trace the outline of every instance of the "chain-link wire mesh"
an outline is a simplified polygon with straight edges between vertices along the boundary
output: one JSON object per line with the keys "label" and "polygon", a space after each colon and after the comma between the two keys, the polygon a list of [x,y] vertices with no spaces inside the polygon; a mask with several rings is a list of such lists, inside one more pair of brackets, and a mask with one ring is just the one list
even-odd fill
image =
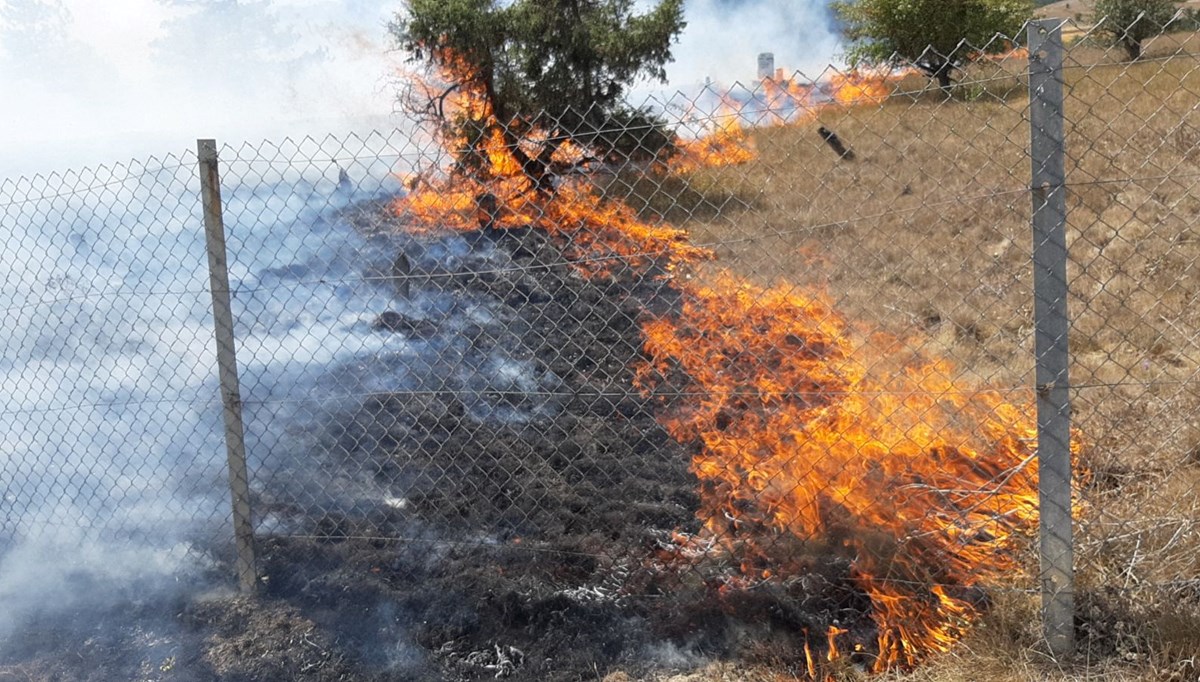
{"label": "chain-link wire mesh", "polygon": [[[1196,417],[1200,391],[1197,303],[1197,151],[1197,95],[1200,91],[1194,12],[1182,11],[1159,17],[1109,17],[1079,31],[1066,56],[1069,268],[1071,323],[1071,376],[1074,419],[1086,442],[1081,458],[1077,539],[1078,590],[1085,598],[1078,608],[1090,640],[1128,659],[1159,663],[1164,673],[1195,677],[1195,642],[1182,636],[1195,617],[1197,601],[1197,454],[1200,443]],[[1144,37],[1135,49],[1124,39]]]}
{"label": "chain-link wire mesh", "polygon": [[[1186,624],[1196,615],[1197,336],[1195,163],[1200,139],[1191,34],[1150,37],[1133,64],[1121,31],[1083,22],[1065,31],[1065,188],[1030,186],[1039,171],[1027,51],[1008,38],[914,61],[958,64],[948,90],[917,68],[774,75],[748,84],[715,85],[649,103],[661,121],[570,139],[550,117],[514,127],[492,121],[425,139],[382,133],[221,147],[219,160],[262,612],[303,627],[311,661],[268,673],[530,679],[692,665],[732,657],[819,679],[913,666],[971,636],[981,621],[1033,652],[1044,646],[1032,622],[1049,563],[1072,558],[1038,553],[1038,396],[1054,388],[1037,373],[1035,269],[1030,255],[1034,199],[1065,196],[1071,404],[1074,489],[1050,491],[1075,519],[1076,633],[1088,659],[1185,670]],[[226,563],[231,552],[218,393],[194,156],[3,185],[6,409],[4,564],[54,527],[102,534],[112,547],[182,547]],[[261,623],[230,636],[230,605],[202,655],[214,671],[239,670],[222,647],[279,636]]]}
{"label": "chain-link wire mesh", "polygon": [[211,549],[230,533],[221,431],[211,417],[219,416],[207,271],[198,206],[194,155],[180,154],[110,166],[0,182],[3,335],[0,476],[0,589],[7,611],[0,619],[0,638],[12,634],[16,618],[88,600],[89,592],[116,589],[124,592],[205,572],[215,557]]}

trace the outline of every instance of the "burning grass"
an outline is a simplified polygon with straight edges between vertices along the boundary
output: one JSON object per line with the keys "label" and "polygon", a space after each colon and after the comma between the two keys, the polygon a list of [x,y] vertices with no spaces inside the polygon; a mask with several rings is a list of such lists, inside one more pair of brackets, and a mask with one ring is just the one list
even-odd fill
{"label": "burning grass", "polygon": [[[793,591],[791,581],[839,564],[867,601],[856,617],[869,616],[872,628],[850,617],[828,619],[812,614],[800,618],[804,671],[812,678],[824,677],[816,661],[848,660],[876,672],[911,668],[931,654],[947,651],[979,617],[988,595],[983,589],[1021,570],[1020,546],[1037,520],[1030,401],[1014,402],[999,392],[975,389],[951,363],[929,348],[910,353],[912,342],[870,332],[854,344],[847,324],[828,297],[802,295],[783,285],[764,287],[723,272],[695,268],[712,253],[691,243],[683,230],[639,220],[629,207],[602,199],[587,178],[565,179],[547,192],[539,178],[511,156],[516,142],[496,132],[474,152],[484,167],[418,186],[393,207],[412,231],[538,228],[567,246],[567,253],[585,278],[611,278],[617,260],[637,277],[663,279],[682,299],[677,309],[648,315],[642,324],[647,362],[638,370],[637,385],[659,401],[659,420],[678,442],[696,447],[691,468],[701,487],[700,532],[693,540],[681,536],[678,555],[708,563],[723,555],[731,569],[717,579],[734,612],[747,591],[771,582]],[[688,144],[665,172],[691,175],[753,161],[739,111],[706,140]],[[853,104],[881,104],[890,89],[889,75],[856,74],[832,80],[827,101],[806,100],[800,119]],[[528,159],[546,155],[537,149],[524,152]]]}
{"label": "burning grass", "polygon": [[[946,362],[917,357],[881,372],[889,354],[902,355],[905,343],[880,337],[856,351],[851,346],[846,323],[828,303],[781,287],[764,289],[724,274],[685,288],[683,308],[676,319],[655,319],[644,326],[650,363],[639,372],[639,383],[651,393],[661,392],[663,422],[675,439],[700,445],[691,468],[701,481],[704,531],[740,565],[740,573],[728,582],[732,590],[807,574],[813,553],[843,556],[849,562],[852,579],[869,598],[877,635],[868,648],[845,630],[829,623],[826,640],[813,647],[821,657],[834,662],[843,651],[872,653],[855,659],[878,671],[911,667],[930,654],[948,650],[978,615],[985,594],[976,588],[1001,582],[1020,570],[1017,551],[1037,523],[1031,406],[1017,407],[996,392],[965,390],[951,379],[958,374]],[[782,542],[780,533],[799,542]]]}
{"label": "burning grass", "polygon": [[[457,389],[376,394],[307,425],[347,461],[320,461],[321,476],[404,488],[404,495],[317,516],[268,490],[260,512],[315,527],[264,539],[265,598],[254,615],[236,598],[153,606],[158,630],[84,622],[80,637],[130,654],[115,674],[170,680],[178,660],[201,661],[181,674],[332,679],[386,677],[578,679],[588,676],[623,682],[653,666],[694,668],[683,676],[649,672],[646,680],[862,679],[871,670],[911,680],[1188,679],[1195,676],[1200,464],[1196,282],[1199,256],[1195,93],[1200,91],[1195,60],[1179,59],[1071,74],[1071,224],[1075,415],[1087,439],[1079,537],[1081,662],[1050,665],[1041,649],[1029,538],[1035,525],[1030,307],[1024,107],[1011,63],[984,64],[988,75],[952,103],[928,89],[813,110],[811,120],[735,132],[750,154],[609,181],[568,175],[548,192],[507,154],[508,139],[485,137],[475,174],[413,181],[414,192],[386,206],[360,207],[376,231],[406,232],[417,250],[441,248],[448,233],[514,266],[425,272],[424,295],[463,301],[469,317],[445,343],[474,352],[502,346],[561,381],[555,418],[520,425],[474,417]],[[20,633],[28,657],[0,662],[0,676],[85,677],[107,653],[63,656],[48,627]],[[858,153],[855,162],[835,157],[814,132],[818,124],[835,129]],[[508,389],[476,398],[518,412],[529,396]],[[412,346],[426,349],[446,319],[413,326]],[[305,646],[305,656],[238,656],[241,651],[276,653]],[[166,631],[153,666],[143,643]],[[703,666],[705,655],[742,657],[743,662]],[[578,150],[559,147],[564,167],[579,164]],[[525,156],[537,156],[546,136],[532,135]]]}
{"label": "burning grass", "polygon": [[[957,647],[910,674],[920,680],[1024,678],[1183,679],[1194,670],[1200,609],[1195,580],[1200,546],[1200,468],[1196,464],[1200,353],[1195,341],[1200,252],[1194,218],[1199,214],[1196,93],[1200,91],[1200,65],[1192,56],[1170,56],[1196,37],[1173,36],[1144,64],[1124,66],[1094,47],[1072,50],[1074,68],[1068,71],[1068,170],[1075,185],[1068,195],[1075,424],[1089,437],[1081,462],[1090,474],[1078,493],[1087,510],[1077,527],[1081,660],[1061,668],[1047,668],[1037,627],[1036,588],[1019,569],[1004,568],[991,605]],[[813,124],[755,129],[751,134],[758,156],[736,170],[748,198],[715,213],[673,206],[671,216],[739,278],[773,292],[784,279],[854,328],[872,329],[903,340],[903,355],[939,358],[954,386],[998,386],[1007,402],[1028,406],[1032,381],[1032,292],[1030,287],[1025,102],[1015,63],[975,66],[978,85],[962,85],[964,100],[948,101],[922,88],[895,95],[882,105],[822,109]],[[734,434],[713,428],[713,414],[692,413],[689,417],[722,453],[744,433],[736,419],[727,422]],[[860,160],[849,164],[833,156],[813,132],[817,123],[831,127],[852,144]],[[870,333],[850,333],[838,356],[877,357],[877,340]],[[707,168],[690,175],[691,188],[730,187],[728,168]],[[735,459],[716,458],[715,479],[757,476],[754,469]],[[739,505],[731,517],[781,526],[776,509]],[[611,190],[639,200],[640,181],[616,180]],[[648,218],[671,200],[660,197],[639,203]],[[1031,555],[1017,551],[1011,556],[1028,567]]]}

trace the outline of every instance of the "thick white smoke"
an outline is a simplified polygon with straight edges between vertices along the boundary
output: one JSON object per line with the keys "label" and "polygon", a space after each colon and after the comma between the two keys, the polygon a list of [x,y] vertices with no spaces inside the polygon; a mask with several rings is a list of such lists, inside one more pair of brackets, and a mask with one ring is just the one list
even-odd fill
{"label": "thick white smoke", "polygon": [[[197,137],[215,137],[226,142],[396,126],[405,123],[393,114],[395,73],[404,58],[393,51],[386,24],[401,4],[395,0],[3,0],[0,11],[0,177],[135,158],[192,148]],[[676,61],[668,67],[670,88],[690,92],[707,78],[723,84],[753,80],[757,53],[774,52],[778,67],[815,76],[824,68],[838,47],[825,0],[689,0],[685,9],[688,26],[674,50]],[[634,96],[645,96],[660,85],[643,83]]]}
{"label": "thick white smoke", "polygon": [[198,137],[215,137],[225,142],[394,126],[392,74],[402,59],[392,51],[386,25],[397,4],[394,0],[128,0],[101,3],[90,0],[5,0],[0,6],[0,177],[133,158],[191,148]]}
{"label": "thick white smoke", "polygon": [[835,56],[840,41],[831,20],[828,0],[688,0],[685,7],[686,28],[673,52],[677,60],[666,69],[672,86],[686,91],[710,78],[718,84],[751,83],[756,80],[757,55],[762,52],[773,52],[776,65],[790,75],[797,71],[810,78],[818,76]]}

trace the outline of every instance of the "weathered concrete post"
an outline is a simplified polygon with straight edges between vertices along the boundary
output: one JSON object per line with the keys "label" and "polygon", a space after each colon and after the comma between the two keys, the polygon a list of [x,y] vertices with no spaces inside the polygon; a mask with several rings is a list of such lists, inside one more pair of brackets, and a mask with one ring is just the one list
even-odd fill
{"label": "weathered concrete post", "polygon": [[256,564],[241,400],[227,264],[227,255],[223,219],[218,158],[215,140],[202,139],[198,141],[199,168],[210,277],[218,365],[224,416],[229,482],[231,494],[236,555],[236,568],[240,590],[246,594],[254,594],[257,588]]}
{"label": "weathered concrete post", "polygon": [[1040,529],[1040,573],[1045,637],[1053,655],[1064,659],[1074,653],[1074,604],[1072,502],[1072,468],[1070,446],[1070,387],[1068,379],[1068,299],[1066,231],[1063,48],[1060,20],[1033,21],[1029,26],[1030,94],[1035,340],[1038,438]]}

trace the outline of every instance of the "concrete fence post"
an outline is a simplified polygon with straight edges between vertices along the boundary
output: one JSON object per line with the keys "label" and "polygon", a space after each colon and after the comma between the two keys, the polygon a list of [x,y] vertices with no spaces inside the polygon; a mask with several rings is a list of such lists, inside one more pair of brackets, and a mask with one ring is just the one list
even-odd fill
{"label": "concrete fence post", "polygon": [[236,569],[240,590],[245,594],[254,594],[257,588],[256,564],[242,409],[227,264],[227,255],[223,220],[218,157],[215,139],[200,139],[198,143],[199,170],[209,266],[219,375],[223,407],[229,483],[231,494],[233,526],[236,550]]}
{"label": "concrete fence post", "polygon": [[1064,53],[1060,20],[1041,20],[1029,24],[1032,221],[1039,482],[1040,531],[1040,576],[1045,638],[1055,657],[1068,658],[1074,653],[1074,593],[1072,527],[1072,467],[1070,447],[1070,393],[1069,382],[1067,249],[1066,238],[1064,89],[1063,74]]}

